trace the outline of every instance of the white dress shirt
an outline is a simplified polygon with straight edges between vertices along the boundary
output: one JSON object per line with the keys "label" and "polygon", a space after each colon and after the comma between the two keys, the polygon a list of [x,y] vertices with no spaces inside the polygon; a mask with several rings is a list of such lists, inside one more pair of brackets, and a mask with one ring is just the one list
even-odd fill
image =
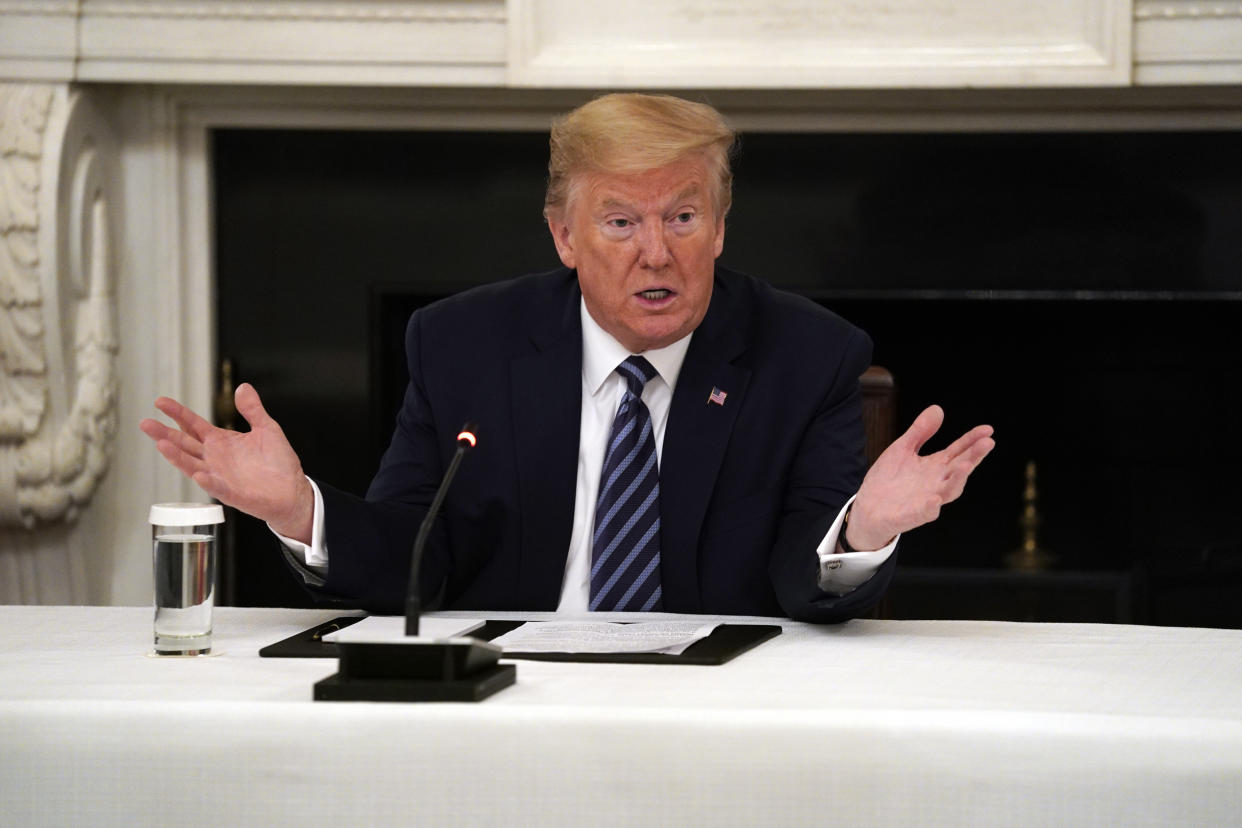
{"label": "white dress shirt", "polygon": [[[625,391],[626,382],[614,369],[632,354],[596,323],[583,304],[579,303],[583,340],[581,421],[573,523],[558,612],[569,614],[587,614],[589,605],[592,527],[601,473],[612,423]],[[819,587],[826,592],[840,597],[868,580],[895,550],[897,539],[878,551],[838,552],[838,538],[850,498],[815,551],[820,559]],[[647,383],[641,396],[651,416],[658,463],[662,460],[662,445],[673,393],[693,333],[670,345],[641,353],[659,374]],[[319,576],[325,575],[329,557],[323,538],[324,506],[318,487],[311,481],[316,496],[311,545],[277,535],[296,558]]]}

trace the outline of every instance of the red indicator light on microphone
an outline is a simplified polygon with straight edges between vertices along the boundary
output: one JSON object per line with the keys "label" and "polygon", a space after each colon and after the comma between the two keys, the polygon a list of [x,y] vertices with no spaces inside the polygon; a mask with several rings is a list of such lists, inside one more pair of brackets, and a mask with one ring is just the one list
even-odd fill
{"label": "red indicator light on microphone", "polygon": [[475,447],[477,444],[477,438],[471,431],[461,431],[457,437],[457,441],[459,444],[468,443],[471,448]]}

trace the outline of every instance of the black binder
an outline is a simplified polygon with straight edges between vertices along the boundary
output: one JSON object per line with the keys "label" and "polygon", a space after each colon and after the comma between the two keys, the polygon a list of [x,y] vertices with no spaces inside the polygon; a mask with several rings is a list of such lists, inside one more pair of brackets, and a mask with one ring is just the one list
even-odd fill
{"label": "black binder", "polygon": [[315,626],[282,640],[261,648],[258,653],[260,657],[283,658],[339,658],[339,651],[335,643],[323,641],[323,636],[349,626],[362,620],[366,615],[343,616]]}
{"label": "black binder", "polygon": [[[679,655],[660,653],[540,653],[504,652],[503,659],[535,660],[567,662],[720,665],[780,634],[782,628],[777,625],[749,624],[720,624],[710,635],[691,645]],[[322,640],[322,636],[357,622],[363,616],[344,616],[316,626],[258,650],[261,657],[334,658],[339,656],[337,645]],[[529,622],[510,620],[487,620],[482,627],[470,632],[468,636],[488,641]]]}

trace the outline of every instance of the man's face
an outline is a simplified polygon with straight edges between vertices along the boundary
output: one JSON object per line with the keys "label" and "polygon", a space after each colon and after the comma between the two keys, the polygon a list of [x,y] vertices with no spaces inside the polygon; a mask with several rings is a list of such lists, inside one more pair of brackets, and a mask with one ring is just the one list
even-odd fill
{"label": "man's face", "polygon": [[703,319],[710,301],[715,261],[723,249],[724,218],[715,216],[712,201],[712,182],[703,159],[694,157],[647,172],[633,175],[588,173],[575,178],[565,214],[549,218],[549,225],[560,259],[566,267],[576,268],[586,308],[596,322],[631,352],[638,353],[670,344],[693,331]]}

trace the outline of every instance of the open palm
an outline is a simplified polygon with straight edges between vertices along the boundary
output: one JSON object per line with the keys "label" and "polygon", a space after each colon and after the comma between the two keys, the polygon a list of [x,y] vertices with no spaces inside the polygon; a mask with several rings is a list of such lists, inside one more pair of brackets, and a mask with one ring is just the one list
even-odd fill
{"label": "open palm", "polygon": [[847,540],[857,549],[876,549],[887,545],[895,536],[937,519],[942,507],[960,496],[969,476],[995,445],[992,426],[983,425],[975,427],[941,451],[926,455],[918,454],[922,447],[939,429],[945,416],[940,407],[933,405],[922,412],[907,431],[893,442],[876,460],[866,475],[851,509]]}
{"label": "open palm", "polygon": [[241,384],[235,394],[235,407],[250,426],[250,431],[242,433],[219,428],[175,400],[163,396],[155,401],[156,408],[173,420],[179,428],[175,429],[153,419],[144,419],[139,428],[156,442],[157,449],[172,464],[214,498],[269,523],[276,532],[308,543],[314,496],[297,455],[277,422],[267,414],[255,389],[250,384]]}

